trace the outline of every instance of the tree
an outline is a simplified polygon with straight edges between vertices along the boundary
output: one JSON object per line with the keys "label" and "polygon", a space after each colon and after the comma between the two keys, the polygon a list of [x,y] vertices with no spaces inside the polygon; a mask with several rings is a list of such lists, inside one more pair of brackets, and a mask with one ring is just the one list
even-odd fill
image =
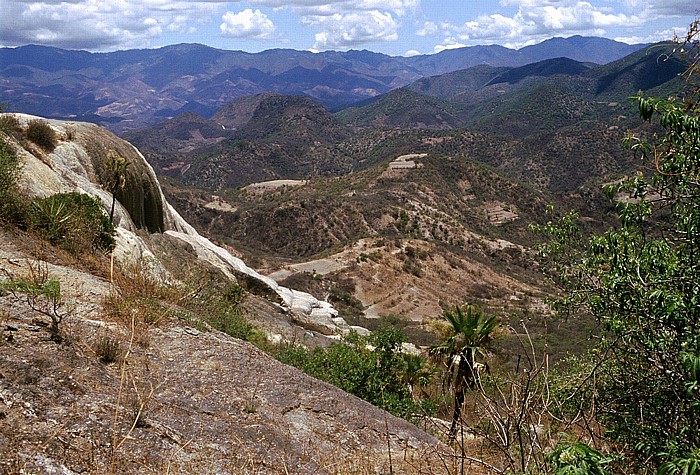
{"label": "tree", "polygon": [[112,200],[109,218],[113,223],[113,217],[116,199],[116,193],[124,188],[126,184],[126,173],[129,163],[128,159],[117,155],[113,152],[111,150],[105,163],[105,175],[102,183],[106,190],[112,194]]}
{"label": "tree", "polygon": [[467,390],[472,390],[477,387],[478,381],[477,357],[485,356],[485,346],[491,339],[493,331],[498,325],[497,317],[488,317],[476,307],[469,305],[445,310],[443,316],[449,325],[448,334],[444,341],[430,348],[430,354],[441,358],[447,361],[448,368],[454,387],[454,405],[452,421],[449,433],[451,439],[455,438],[456,432]]}
{"label": "tree", "polygon": [[641,117],[647,122],[657,122],[663,132],[648,141],[629,136],[625,143],[641,161],[641,172],[605,189],[616,203],[619,219],[617,227],[605,233],[584,239],[575,224],[576,214],[570,214],[557,224],[544,226],[551,240],[541,249],[568,294],[556,303],[559,309],[574,309],[590,312],[602,324],[605,331],[596,354],[601,357],[588,381],[595,384],[595,406],[609,436],[631,455],[630,466],[641,472],[656,470],[666,473],[692,473],[675,471],[674,467],[700,466],[700,275],[700,117],[697,99],[690,96],[684,101],[646,98],[640,95],[637,100]]}

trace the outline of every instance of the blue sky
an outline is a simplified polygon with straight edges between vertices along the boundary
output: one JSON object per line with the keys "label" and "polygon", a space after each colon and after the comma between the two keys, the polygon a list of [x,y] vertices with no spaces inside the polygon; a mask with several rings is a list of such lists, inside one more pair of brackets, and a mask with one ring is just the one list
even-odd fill
{"label": "blue sky", "polygon": [[566,37],[574,35],[601,36],[631,43],[660,41],[673,38],[674,33],[683,34],[700,10],[697,0],[442,0],[340,0],[334,1],[312,0],[187,1],[151,0],[0,0],[0,47],[36,44],[95,51],[158,47],[176,43],[200,43],[219,48],[255,52],[273,48],[288,48],[317,51],[330,50],[365,49],[392,55],[431,54],[445,49],[480,44],[497,44],[517,49],[556,36]]}

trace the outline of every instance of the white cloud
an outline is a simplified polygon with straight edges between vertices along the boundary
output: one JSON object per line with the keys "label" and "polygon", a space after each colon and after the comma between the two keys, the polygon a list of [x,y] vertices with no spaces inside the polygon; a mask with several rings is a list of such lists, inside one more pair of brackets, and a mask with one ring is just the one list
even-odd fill
{"label": "white cloud", "polygon": [[276,28],[273,22],[263,13],[259,10],[246,9],[238,13],[226,12],[222,18],[223,22],[220,26],[221,36],[237,38],[262,39],[268,39],[272,38],[275,32]]}
{"label": "white cloud", "polygon": [[420,5],[420,0],[337,0],[333,1],[321,0],[249,0],[249,3],[278,8],[282,7],[290,9],[302,16],[329,16],[335,14],[347,14],[361,12],[367,12],[377,10],[386,11],[390,11],[398,16],[402,16],[418,9]]}
{"label": "white cloud", "polygon": [[308,25],[317,27],[322,30],[314,35],[316,40],[313,50],[336,49],[345,49],[375,41],[398,41],[398,24],[390,13],[373,10],[372,11],[343,14],[338,13],[328,16],[308,16],[301,20]]}
{"label": "white cloud", "polygon": [[[568,36],[576,34],[603,35],[608,29],[616,27],[626,27],[643,24],[643,20],[639,16],[614,12],[608,8],[600,7],[583,0],[501,0],[503,6],[518,6],[517,12],[509,17],[501,14],[482,15],[473,20],[462,24],[446,23],[441,25],[444,36],[448,38],[455,38],[459,41],[470,44],[496,43],[519,47],[553,36]],[[435,47],[439,48],[450,47],[449,42]]]}
{"label": "white cloud", "polygon": [[642,36],[623,36],[614,38],[614,40],[630,44],[653,43],[672,40],[676,37],[683,39],[688,31],[684,28],[678,26],[677,28],[673,28],[654,32],[650,34]]}
{"label": "white cloud", "polygon": [[467,45],[460,43],[453,38],[448,38],[444,40],[444,44],[434,46],[434,53],[438,53],[445,50],[461,48],[467,46]]}
{"label": "white cloud", "polygon": [[624,0],[623,4],[631,10],[640,12],[640,15],[647,17],[682,17],[680,16],[692,17],[696,16],[700,11],[700,6],[694,0],[656,0],[652,1],[646,0]]}
{"label": "white cloud", "polygon": [[421,55],[421,54],[419,51],[412,49],[407,51],[402,55],[405,57],[411,57]]}
{"label": "white cloud", "polygon": [[30,43],[42,43],[61,47],[97,50],[146,46],[165,31],[189,32],[193,30],[193,24],[204,21],[221,6],[217,1],[196,2],[192,1],[136,0],[46,0],[42,2],[29,2],[21,0],[3,0],[0,34],[0,43],[7,45],[18,45]]}
{"label": "white cloud", "polygon": [[423,23],[423,25],[416,31],[416,35],[421,36],[432,36],[438,33],[438,25],[434,22],[428,21]]}

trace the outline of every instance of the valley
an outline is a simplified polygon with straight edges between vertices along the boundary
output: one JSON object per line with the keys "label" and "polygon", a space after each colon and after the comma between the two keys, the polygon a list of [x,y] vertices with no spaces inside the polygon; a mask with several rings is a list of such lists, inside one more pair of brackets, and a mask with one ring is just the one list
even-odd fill
{"label": "valley", "polygon": [[[628,407],[626,387],[609,374],[638,379],[645,371],[617,364],[625,359],[653,373],[671,388],[686,387],[690,416],[697,413],[693,340],[675,345],[693,318],[675,316],[696,309],[694,262],[673,239],[695,231],[696,216],[681,214],[695,200],[697,166],[674,162],[696,154],[696,110],[681,74],[699,64],[675,53],[676,44],[626,45],[609,40],[573,36],[515,50],[496,46],[459,48],[433,55],[399,58],[363,51],[311,53],[289,50],[248,53],[188,45],[100,54],[36,47],[0,48],[0,94],[10,99],[9,113],[0,114],[0,372],[0,439],[0,472],[75,473],[291,473],[464,473],[466,461],[472,473],[555,473],[551,456],[560,447],[585,447],[596,464],[626,467],[623,456],[607,461],[593,447],[612,452],[630,441],[605,429],[621,412],[598,412],[598,397],[612,408]],[[661,373],[659,360],[633,358],[665,348],[666,339],[683,361]],[[649,96],[686,100],[687,110],[675,109]],[[684,284],[688,273],[688,288],[666,291],[666,273]],[[629,351],[619,342],[632,335],[648,342]],[[636,379],[629,392],[635,397],[651,388]],[[641,405],[672,397],[635,399]]]}
{"label": "valley", "polygon": [[[540,344],[548,344],[554,358],[588,349],[591,326],[562,323],[547,326],[552,314],[544,302],[557,291],[536,263],[534,248],[539,238],[529,230],[576,208],[588,233],[605,229],[614,217],[613,206],[601,192],[601,185],[636,170],[633,155],[621,148],[622,141],[631,131],[650,133],[649,127],[637,118],[630,99],[642,84],[652,93],[677,89],[683,64],[672,60],[658,66],[656,56],[640,51],[602,66],[565,59],[552,59],[517,67],[482,65],[423,79],[333,114],[306,98],[267,93],[233,100],[209,119],[185,114],[144,130],[124,132],[123,136],[136,145],[165,180],[164,192],[186,218],[205,235],[238,251],[245,261],[288,286],[304,290],[332,303],[349,322],[374,329],[389,319],[404,326],[417,344],[431,344],[430,324],[445,308],[469,302],[515,325],[526,317]],[[511,350],[503,349],[503,359],[508,361]]]}

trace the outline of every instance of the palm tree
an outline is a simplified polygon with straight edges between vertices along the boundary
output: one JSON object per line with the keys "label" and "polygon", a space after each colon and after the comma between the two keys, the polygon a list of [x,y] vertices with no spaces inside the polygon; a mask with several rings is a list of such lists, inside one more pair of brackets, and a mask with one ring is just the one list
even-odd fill
{"label": "palm tree", "polygon": [[444,310],[443,315],[449,325],[446,339],[440,343],[431,347],[430,354],[447,360],[449,374],[453,378],[455,399],[452,421],[449,433],[450,438],[454,440],[467,390],[474,390],[477,386],[479,377],[476,358],[485,356],[485,346],[491,339],[492,333],[498,324],[498,319],[494,317],[488,317],[476,307],[469,305]]}

